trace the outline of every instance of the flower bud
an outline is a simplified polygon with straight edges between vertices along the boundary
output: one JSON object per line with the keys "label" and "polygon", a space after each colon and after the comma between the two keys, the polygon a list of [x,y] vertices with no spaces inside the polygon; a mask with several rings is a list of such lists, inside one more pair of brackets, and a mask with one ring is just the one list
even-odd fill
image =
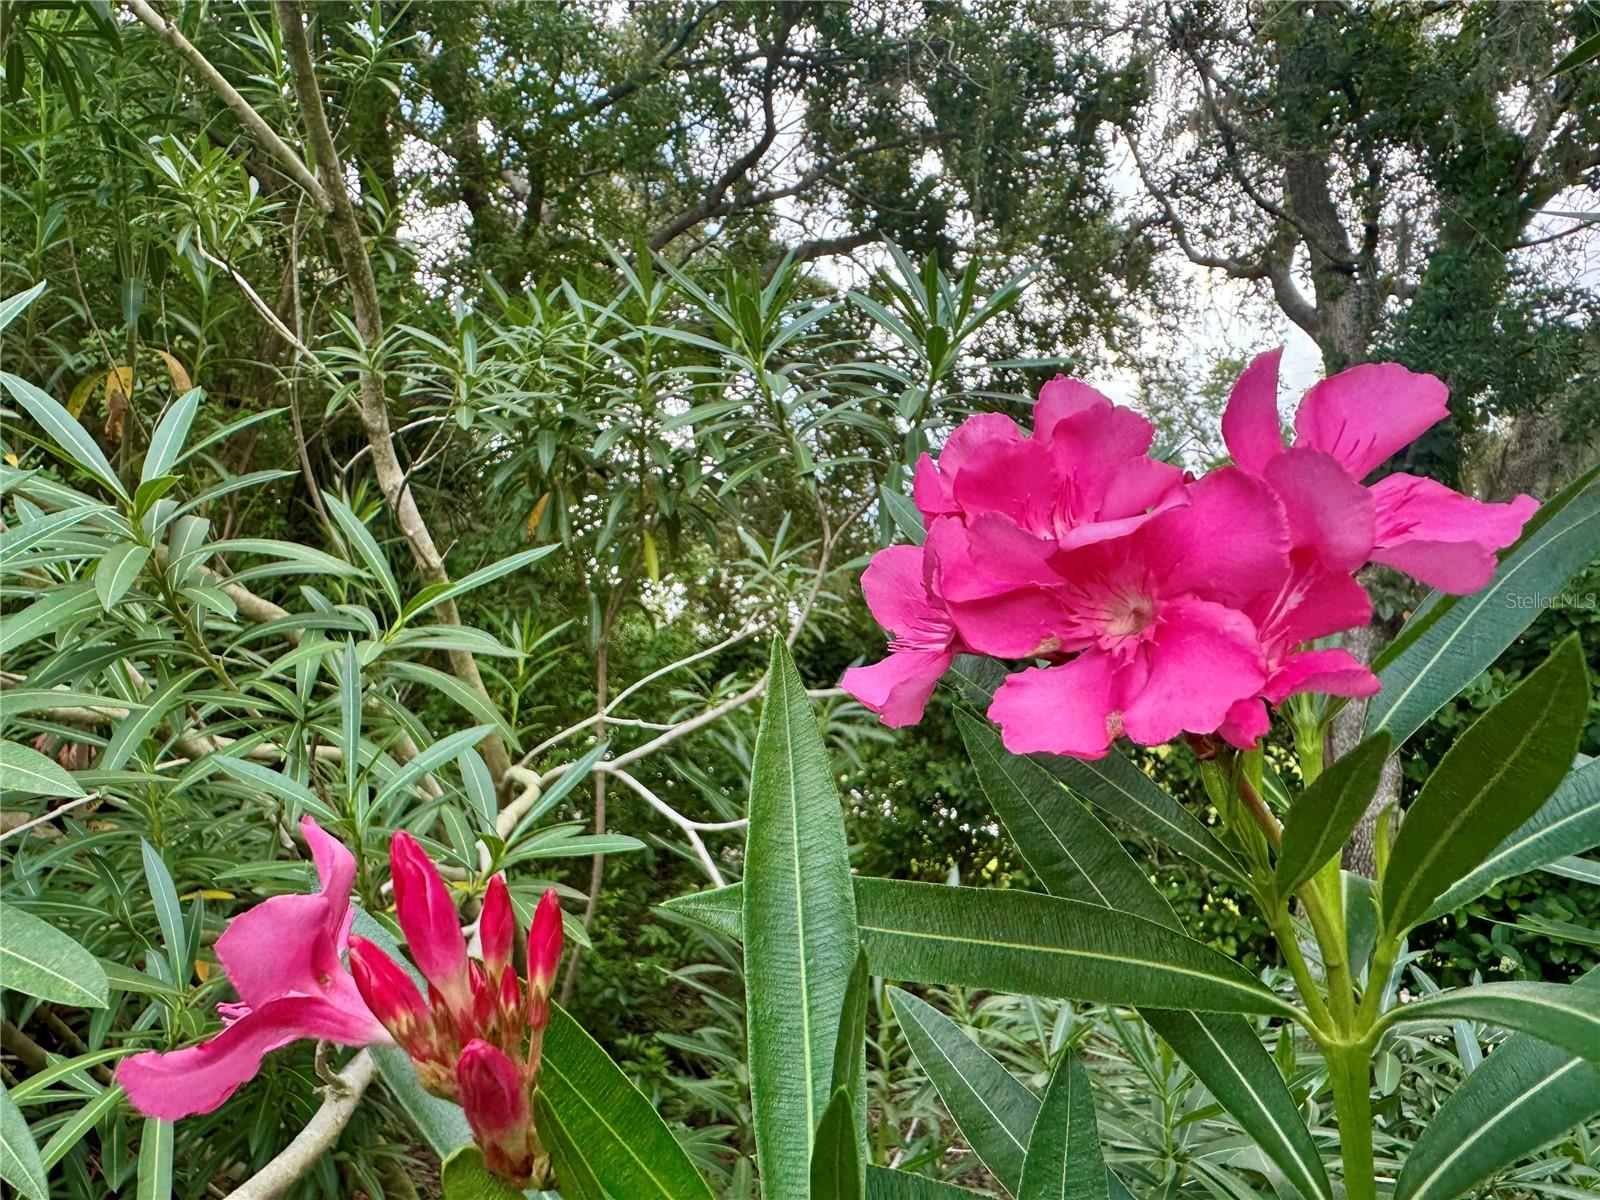
{"label": "flower bud", "polygon": [[488,1038],[496,1018],[498,1005],[498,984],[491,980],[483,965],[474,959],[469,964],[472,998],[472,1028],[462,1030],[461,1038],[463,1042],[478,1038]]}
{"label": "flower bud", "polygon": [[417,841],[403,830],[392,837],[390,857],[397,919],[407,939],[410,955],[423,975],[438,992],[458,1021],[471,1020],[471,1001],[466,944],[448,887]]}
{"label": "flower bud", "polygon": [[483,904],[479,922],[479,933],[483,962],[491,979],[498,979],[506,965],[510,962],[515,934],[515,918],[506,884],[502,875],[496,874],[490,881]]}
{"label": "flower bud", "polygon": [[548,888],[537,905],[530,929],[528,952],[528,976],[530,992],[547,997],[553,983],[562,950],[563,936],[562,915],[556,891]]}
{"label": "flower bud", "polygon": [[418,1037],[426,1040],[432,1024],[428,1007],[419,990],[407,972],[375,944],[359,936],[352,936],[349,945],[349,963],[352,975],[366,1005],[401,1045],[411,1052],[408,1042]]}
{"label": "flower bud", "polygon": [[533,1169],[534,1128],[528,1097],[519,1068],[503,1053],[483,1040],[474,1039],[462,1049],[456,1069],[460,1102],[489,1170],[521,1187],[530,1181]]}
{"label": "flower bud", "polygon": [[363,1001],[413,1061],[424,1087],[433,1094],[453,1099],[456,1084],[447,1059],[450,1050],[441,1042],[432,1011],[406,970],[374,944],[358,936],[352,936],[349,948],[350,970]]}

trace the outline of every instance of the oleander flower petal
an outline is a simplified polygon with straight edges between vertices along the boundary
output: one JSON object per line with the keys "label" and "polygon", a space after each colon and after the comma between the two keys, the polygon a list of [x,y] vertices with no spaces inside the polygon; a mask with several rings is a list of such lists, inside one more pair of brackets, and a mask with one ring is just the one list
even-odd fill
{"label": "oleander flower petal", "polygon": [[1276,397],[1282,348],[1260,354],[1248,364],[1231,390],[1222,421],[1222,430],[1225,442],[1236,465],[1248,474],[1260,476],[1269,462],[1284,451],[1283,432],[1278,413]]}
{"label": "oleander flower petal", "polygon": [[1358,483],[1391,456],[1448,415],[1448,389],[1434,376],[1417,373],[1395,363],[1371,363],[1355,366],[1317,382],[1303,396],[1295,416],[1296,445],[1324,451],[1338,460]]}
{"label": "oleander flower petal", "polygon": [[1370,490],[1375,504],[1375,548],[1372,558],[1447,592],[1466,594],[1484,587],[1492,577],[1497,564],[1497,551],[1514,543],[1539,505],[1532,497],[1523,494],[1506,503],[1485,503],[1461,494],[1434,480],[1397,472],[1375,483]]}

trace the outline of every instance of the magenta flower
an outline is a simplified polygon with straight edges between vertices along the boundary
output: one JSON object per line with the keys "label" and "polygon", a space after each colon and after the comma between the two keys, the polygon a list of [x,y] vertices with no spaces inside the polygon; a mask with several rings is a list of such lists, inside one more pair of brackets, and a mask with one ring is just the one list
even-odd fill
{"label": "magenta flower", "polygon": [[843,687],[892,727],[914,724],[921,719],[928,698],[961,649],[945,605],[933,589],[927,574],[934,562],[921,547],[896,544],[878,552],[862,574],[862,588],[875,619],[891,634],[890,655],[875,664],[847,669],[841,682]]}
{"label": "magenta flower", "polygon": [[979,414],[954,430],[936,464],[927,454],[917,462],[913,498],[931,527],[945,519],[955,519],[974,530],[974,537],[1023,538],[1050,550],[1067,550],[1131,532],[1158,510],[1182,502],[1182,471],[1148,456],[1154,427],[1135,411],[1116,405],[1089,385],[1059,375],[1041,389],[1030,437],[1002,414]]}
{"label": "magenta flower", "polygon": [[1370,560],[1388,565],[1438,589],[1462,595],[1483,587],[1494,574],[1497,551],[1515,542],[1538,503],[1525,494],[1503,504],[1483,503],[1428,479],[1396,472],[1368,488],[1360,482],[1384,461],[1448,415],[1446,387],[1437,379],[1394,364],[1362,364],[1320,381],[1305,393],[1295,415],[1295,444],[1286,450],[1276,410],[1279,350],[1255,358],[1234,386],[1223,421],[1224,438],[1238,467],[1271,483],[1288,510],[1297,548],[1310,546],[1330,569],[1350,572]]}
{"label": "magenta flower", "polygon": [[217,955],[241,1002],[218,1006],[227,1023],[221,1032],[199,1045],[167,1053],[143,1052],[120,1062],[115,1077],[135,1107],[147,1115],[170,1120],[213,1110],[256,1074],[266,1053],[300,1039],[313,1038],[354,1046],[388,1042],[389,1034],[368,1009],[341,959],[348,943],[353,914],[348,904],[355,866],[351,853],[306,816],[301,828],[311,850],[322,890],[313,895],[282,895],[267,900],[234,919],[215,945]]}
{"label": "magenta flower", "polygon": [[1308,692],[1353,697],[1371,696],[1379,690],[1378,678],[1363,664],[1344,649],[1305,649],[1315,640],[1368,624],[1373,608],[1366,591],[1353,576],[1326,568],[1312,554],[1300,549],[1291,556],[1291,569],[1278,588],[1264,590],[1243,607],[1255,625],[1263,648],[1266,679],[1259,695],[1236,702],[1219,731],[1229,742],[1242,748],[1253,748],[1271,724],[1267,704],[1278,705],[1292,695]]}
{"label": "magenta flower", "polygon": [[1018,628],[1023,642],[1049,631],[1024,657],[1075,655],[1060,665],[1027,668],[1010,676],[997,691],[988,714],[1001,728],[1005,745],[1015,753],[1048,752],[1092,759],[1102,757],[1120,735],[1150,746],[1185,733],[1215,733],[1236,703],[1257,694],[1267,681],[1264,652],[1255,624],[1239,606],[1288,574],[1288,530],[1280,507],[1264,484],[1232,470],[1213,473],[1188,489],[1190,503],[1161,512],[1127,536],[1104,540],[1053,558],[1054,584],[1011,593],[999,603],[950,604],[960,636],[981,651],[1014,658]]}

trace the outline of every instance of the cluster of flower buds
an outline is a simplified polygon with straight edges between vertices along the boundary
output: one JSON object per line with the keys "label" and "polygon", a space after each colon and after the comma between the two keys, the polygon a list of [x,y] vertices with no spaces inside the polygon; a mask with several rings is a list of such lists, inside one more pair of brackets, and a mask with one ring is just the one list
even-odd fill
{"label": "cluster of flower buds", "polygon": [[461,1104],[489,1169],[520,1187],[544,1174],[546,1158],[535,1131],[531,1102],[538,1083],[543,1037],[550,1015],[550,993],[562,947],[562,916],[554,889],[545,892],[536,909],[529,934],[526,979],[520,978],[513,959],[516,924],[508,890],[500,875],[490,880],[479,921],[481,960],[470,958],[449,888],[416,840],[402,831],[390,843],[396,913],[415,965],[429,985],[426,1001],[407,971],[371,942],[353,936],[349,955],[351,970],[364,1001],[416,1064],[421,1083],[432,1093]]}

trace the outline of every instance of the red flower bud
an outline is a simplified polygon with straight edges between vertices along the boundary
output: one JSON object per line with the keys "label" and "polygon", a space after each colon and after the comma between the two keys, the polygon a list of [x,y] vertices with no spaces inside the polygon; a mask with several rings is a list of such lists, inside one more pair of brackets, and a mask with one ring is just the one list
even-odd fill
{"label": "red flower bud", "polygon": [[456,1072],[460,1101],[488,1169],[521,1187],[532,1179],[534,1130],[528,1095],[518,1068],[502,1051],[481,1040],[474,1039],[463,1048],[457,1063]]}
{"label": "red flower bud", "polygon": [[497,979],[511,959],[515,934],[515,918],[506,884],[502,875],[497,874],[490,880],[483,904],[479,922],[479,933],[483,962],[491,979]]}
{"label": "red flower bud", "polygon": [[375,944],[359,936],[352,936],[349,945],[349,961],[351,973],[366,1005],[401,1045],[411,1052],[408,1042],[419,1036],[426,1042],[432,1024],[428,1006],[416,985],[406,971]]}
{"label": "red flower bud", "polygon": [[507,966],[502,973],[499,986],[499,1011],[503,1028],[515,1031],[516,1018],[521,1006],[521,991],[520,982],[514,967]]}
{"label": "red flower bud", "polygon": [[482,964],[474,960],[469,963],[472,997],[472,1028],[462,1030],[461,1041],[466,1042],[474,1038],[488,1038],[496,1017],[498,1002],[498,985],[492,982]]}
{"label": "red flower bud", "polygon": [[562,915],[556,891],[549,888],[541,898],[535,912],[530,929],[528,949],[528,976],[530,993],[548,997],[554,979],[561,954],[563,940]]}
{"label": "red flower bud", "polygon": [[411,957],[423,975],[437,991],[460,1023],[471,1019],[471,998],[467,967],[467,952],[456,909],[446,884],[417,841],[403,830],[392,837],[390,856],[397,919],[406,937]]}

